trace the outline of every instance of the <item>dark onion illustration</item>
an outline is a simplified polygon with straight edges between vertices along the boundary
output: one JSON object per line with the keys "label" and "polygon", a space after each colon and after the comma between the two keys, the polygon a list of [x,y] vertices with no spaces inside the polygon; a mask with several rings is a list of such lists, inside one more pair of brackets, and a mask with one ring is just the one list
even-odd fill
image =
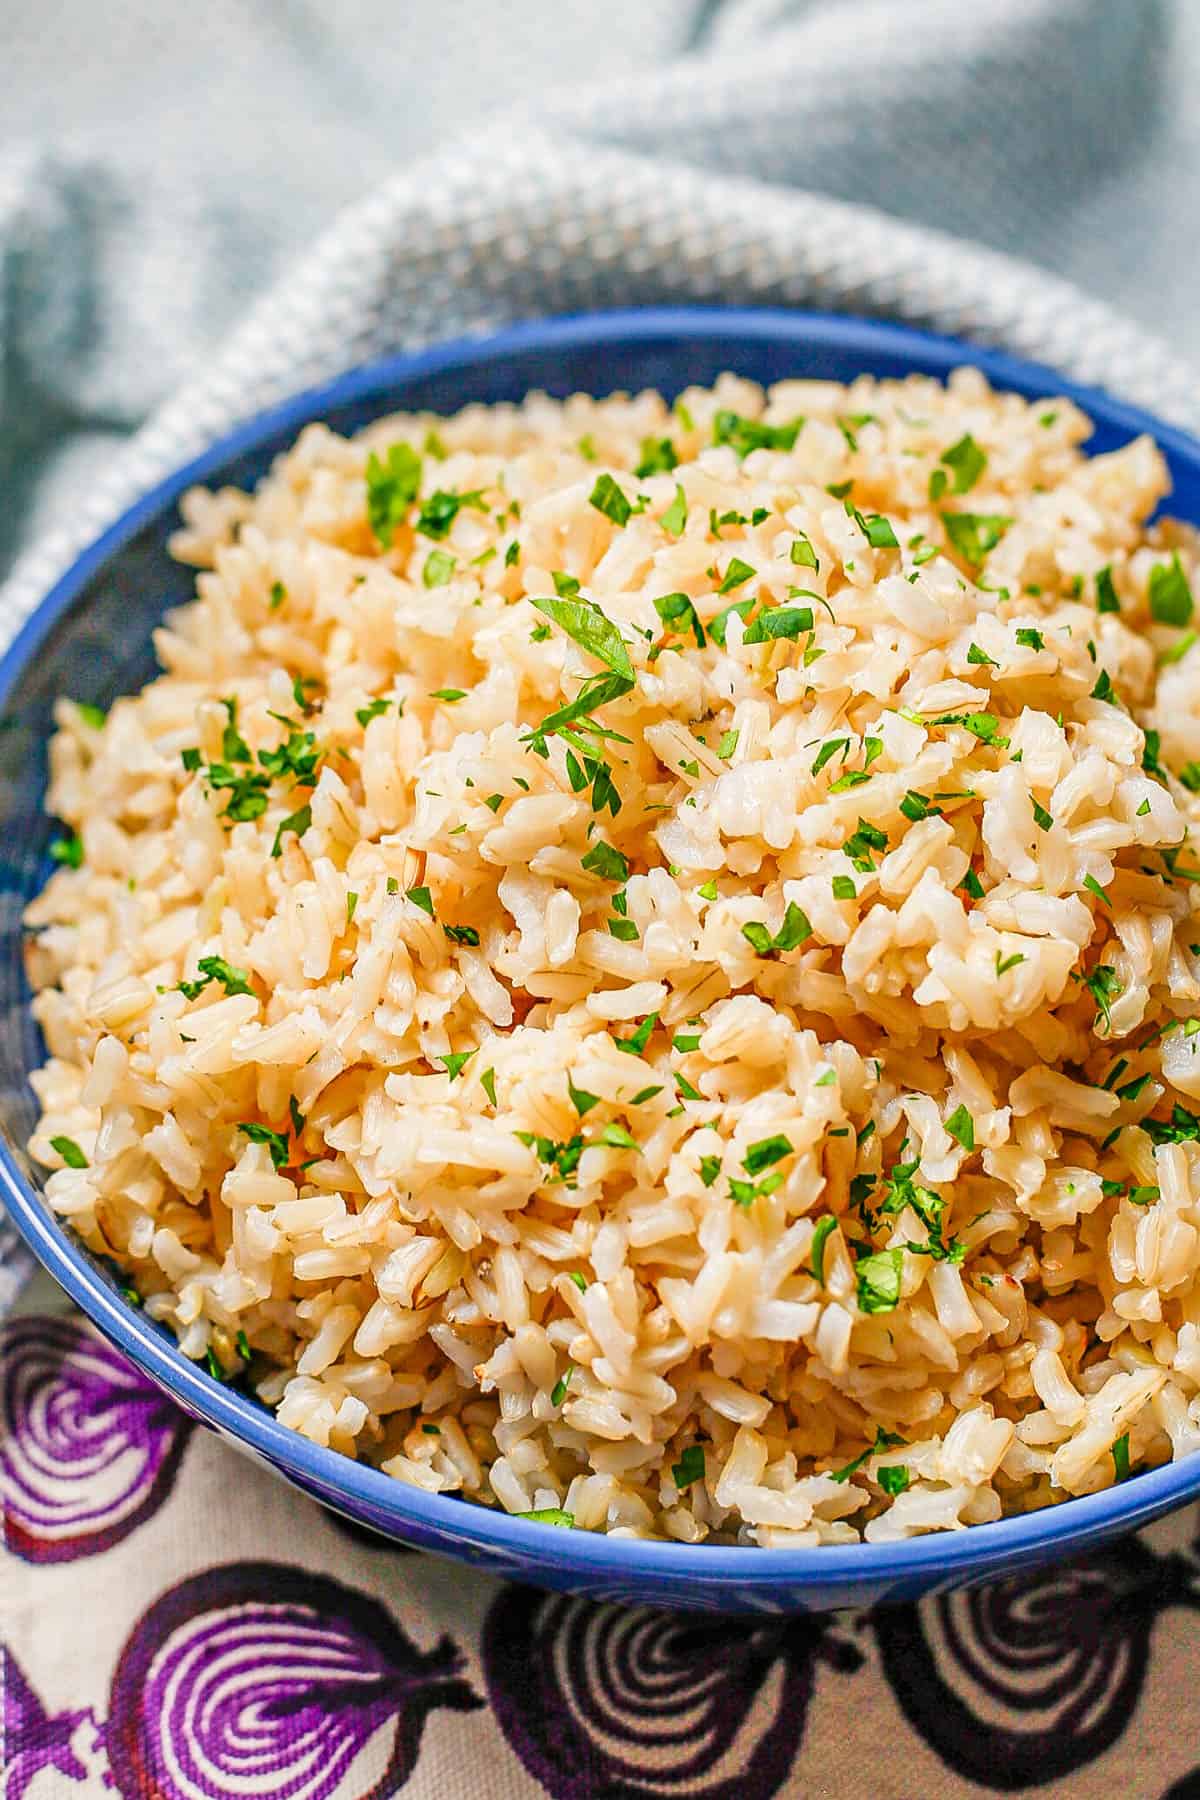
{"label": "dark onion illustration", "polygon": [[129,1363],[84,1326],[69,1319],[29,1317],[9,1324],[0,1336],[0,1402],[4,1424],[0,1448],[0,1502],[5,1518],[7,1548],[31,1562],[63,1562],[95,1554],[122,1540],[162,1504],[173,1483],[192,1423]]}
{"label": "dark onion illustration", "polygon": [[847,1671],[862,1661],[851,1645],[827,1634],[828,1621],[809,1617],[750,1624],[592,1602],[523,1588],[504,1588],[492,1604],[484,1627],[482,1650],[489,1695],[499,1723],[522,1762],[556,1800],[658,1800],[685,1793],[689,1800],[767,1800],[784,1781],[801,1740],[818,1654]]}
{"label": "dark onion illustration", "polygon": [[428,1651],[418,1650],[379,1602],[325,1577],[280,1564],[244,1562],[208,1570],[167,1591],[146,1613],[124,1647],[113,1678],[107,1733],[112,1778],[125,1800],[221,1800],[253,1793],[256,1800],[320,1800],[333,1793],[366,1746],[383,1733],[384,1773],[353,1800],[383,1800],[400,1790],[416,1763],[425,1718],[437,1706],[466,1711],[482,1705],[460,1673],[464,1658],[447,1636]]}
{"label": "dark onion illustration", "polygon": [[1158,1612],[1171,1605],[1195,1606],[1193,1566],[1182,1556],[1157,1556],[1135,1538],[1114,1549],[989,1586],[944,1595],[913,1608],[877,1610],[874,1622],[885,1674],[909,1722],[956,1773],[1003,1792],[1051,1783],[1099,1756],[1120,1736],[1139,1697],[1147,1668],[1150,1633]]}
{"label": "dark onion illustration", "polygon": [[88,1780],[91,1772],[77,1751],[75,1740],[84,1720],[90,1723],[92,1748],[98,1748],[102,1734],[87,1708],[51,1715],[43,1707],[12,1653],[0,1646],[0,1691],[2,1698],[0,1749],[5,1800],[21,1800],[38,1773],[53,1767],[63,1778],[82,1783]]}

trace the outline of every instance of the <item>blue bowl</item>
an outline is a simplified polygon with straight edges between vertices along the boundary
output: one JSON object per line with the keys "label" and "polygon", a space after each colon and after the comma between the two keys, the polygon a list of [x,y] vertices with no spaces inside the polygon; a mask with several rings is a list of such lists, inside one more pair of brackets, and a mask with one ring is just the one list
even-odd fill
{"label": "blue bowl", "polygon": [[914,1599],[929,1592],[996,1578],[1095,1547],[1200,1494],[1200,1457],[1167,1466],[1101,1493],[1020,1517],[898,1544],[783,1551],[626,1541],[539,1525],[449,1497],[429,1495],[321,1448],[284,1428],[249,1395],[218,1383],[180,1353],[170,1336],[123,1300],[114,1276],[53,1219],[41,1196],[43,1177],[23,1148],[37,1115],[27,1073],[43,1058],[22,962],[20,912],[47,877],[50,826],[42,811],[52,700],[62,693],[106,706],[154,673],[150,633],[165,609],[188,598],[194,577],[169,559],[166,546],[182,492],[194,484],[252,486],[312,418],[352,433],[391,409],[453,411],[469,402],[517,401],[534,387],[560,396],[653,386],[670,395],[728,369],[764,383],[799,376],[846,381],[865,371],[892,377],[917,372],[942,377],[963,361],[980,367],[992,383],[1030,397],[1064,394],[1081,404],[1097,424],[1091,448],[1106,451],[1145,431],[1157,438],[1174,478],[1171,512],[1200,524],[1200,444],[1132,408],[1005,355],[883,323],[792,312],[677,309],[606,314],[525,324],[491,338],[460,341],[353,371],[246,422],[138,502],[82,556],[38,608],[0,663],[0,1197],[32,1250],[107,1338],[194,1417],[316,1499],[387,1537],[545,1586],[593,1596],[702,1609],[750,1612],[817,1610]]}

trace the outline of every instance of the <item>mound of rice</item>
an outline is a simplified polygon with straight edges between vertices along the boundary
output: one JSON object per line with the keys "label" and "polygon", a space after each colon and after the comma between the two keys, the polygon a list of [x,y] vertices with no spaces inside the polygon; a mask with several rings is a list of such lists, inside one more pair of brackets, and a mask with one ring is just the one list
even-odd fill
{"label": "mound of rice", "polygon": [[43,1115],[32,1144],[55,1212],[127,1271],[146,1309],[222,1379],[246,1379],[289,1427],[417,1485],[590,1530],[778,1545],[886,1539],[969,1524],[1094,1490],[1200,1446],[1200,866],[1187,839],[1200,775],[1200,650],[1190,629],[1197,535],[1150,516],[1169,484],[1152,441],[1088,459],[1088,420],[1061,399],[1031,406],[963,369],[949,382],[782,383],[768,394],[731,376],[668,407],[656,393],[381,421],[354,442],[312,425],[256,493],[191,494],[176,554],[199,567],[196,598],[156,634],[163,676],[110,711],[60,702],[48,805],[68,826],[55,875],[28,912],[30,968],[50,1059],[34,1078]]}

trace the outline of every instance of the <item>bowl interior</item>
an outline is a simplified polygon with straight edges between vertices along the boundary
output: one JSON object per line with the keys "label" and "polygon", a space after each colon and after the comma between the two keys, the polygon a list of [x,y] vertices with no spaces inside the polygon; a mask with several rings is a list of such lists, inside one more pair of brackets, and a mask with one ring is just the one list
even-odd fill
{"label": "bowl interior", "polygon": [[[388,411],[429,409],[446,415],[471,402],[518,401],[534,388],[559,396],[656,387],[670,397],[727,369],[765,383],[792,376],[847,381],[858,375],[944,374],[965,360],[982,367],[993,382],[1033,397],[1068,393],[1097,420],[1090,451],[1113,450],[1142,429],[1152,429],[1172,468],[1171,513],[1200,523],[1200,446],[1103,396],[1079,390],[1044,370],[944,339],[880,324],[801,315],[719,312],[611,315],[518,328],[498,339],[461,343],[354,372],[245,425],[150,494],[78,562],[26,626],[0,665],[0,1170],[14,1217],[46,1260],[47,1233],[39,1201],[44,1177],[24,1149],[37,1112],[27,1073],[44,1057],[23,967],[21,913],[50,872],[49,844],[57,829],[42,811],[52,705],[63,694],[105,707],[155,674],[151,634],[167,609],[191,597],[195,573],[170,560],[166,539],[179,522],[178,497],[195,482],[246,487],[257,482],[310,418],[350,434]],[[1085,1501],[1048,1514],[970,1531],[981,1555],[969,1559],[960,1541],[939,1552],[929,1538],[889,1561],[871,1553],[738,1551],[750,1587],[786,1589],[794,1606],[807,1591],[850,1579],[858,1556],[858,1599],[883,1591],[908,1596],[930,1585],[1054,1553],[1055,1543],[1112,1532],[1181,1500],[1200,1486],[1200,1460],[1193,1476],[1177,1465]],[[524,1525],[473,1509],[466,1532],[480,1558],[546,1580],[550,1561],[577,1571],[565,1584],[609,1593],[631,1574],[630,1557],[603,1553],[604,1539],[569,1550],[562,1540],[586,1536]],[[400,1485],[292,1440],[291,1475],[327,1499],[340,1501],[339,1465],[347,1488],[375,1495],[370,1504],[346,1503],[356,1517],[446,1549],[447,1530],[420,1531]],[[74,1247],[58,1275],[112,1336],[117,1285],[110,1271]],[[220,1391],[191,1365],[169,1384],[245,1442],[249,1402]],[[729,1556],[706,1550],[689,1553],[678,1571],[693,1604],[737,1604],[718,1572]],[[122,1345],[143,1362],[157,1328],[133,1314]],[[279,1427],[264,1419],[263,1453],[280,1462]],[[164,1341],[157,1378],[184,1359]],[[438,1501],[447,1515],[469,1509]],[[673,1547],[623,1545],[616,1551]]]}

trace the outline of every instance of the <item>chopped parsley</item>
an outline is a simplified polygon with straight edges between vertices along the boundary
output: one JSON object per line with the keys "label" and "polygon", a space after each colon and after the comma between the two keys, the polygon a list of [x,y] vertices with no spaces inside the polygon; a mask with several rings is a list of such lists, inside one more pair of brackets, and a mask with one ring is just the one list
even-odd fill
{"label": "chopped parsley", "polygon": [[[447,536],[458,513],[464,506],[480,511],[487,511],[481,489],[461,494],[451,491],[438,490],[422,504],[417,521],[417,530],[424,535],[437,540],[442,540]],[[426,580],[426,587],[435,584]]]}
{"label": "chopped parsley", "polygon": [[812,935],[812,926],[805,913],[793,902],[789,902],[779,931],[772,937],[767,927],[759,922],[750,922],[742,925],[742,935],[760,957],[768,957],[797,948]]}
{"label": "chopped parsley", "polygon": [[853,878],[849,876],[834,876],[831,881],[833,897],[837,900],[854,900],[857,896],[857,890]]}
{"label": "chopped parsley", "polygon": [[379,543],[386,549],[392,546],[396,529],[401,525],[419,490],[422,468],[422,458],[405,442],[389,445],[384,462],[373,452],[369,455],[366,473],[368,522]]}
{"label": "chopped parsley", "polygon": [[1158,660],[1161,665],[1168,665],[1176,663],[1182,659],[1197,641],[1197,633],[1194,629],[1182,633],[1171,647],[1160,653]]}
{"label": "chopped parsley", "polygon": [[998,662],[972,641],[968,648],[967,655],[967,661],[970,665],[999,667]]}
{"label": "chopped parsley", "polygon": [[451,1083],[458,1079],[466,1065],[476,1053],[474,1049],[466,1052],[451,1053],[439,1059]]}
{"label": "chopped parsley", "polygon": [[1084,877],[1083,886],[1099,898],[1101,902],[1111,910],[1112,902],[1108,893],[1095,877],[1089,874]]}
{"label": "chopped parsley", "polygon": [[477,947],[480,942],[478,930],[472,926],[452,925],[442,924],[442,931],[447,940],[458,945]]}
{"label": "chopped parsley", "polygon": [[995,962],[995,971],[998,978],[1013,968],[1023,963],[1027,959],[1023,953],[1016,953],[1005,956],[997,952]]}
{"label": "chopped parsley", "polygon": [[1053,827],[1054,821],[1052,815],[1037,801],[1033,799],[1032,804],[1033,816],[1036,824],[1042,831],[1048,831]]}
{"label": "chopped parsley", "polygon": [[681,1492],[689,1486],[704,1479],[706,1470],[704,1447],[697,1445],[692,1445],[683,1450],[677,1463],[672,1466],[671,1475],[677,1490]]}
{"label": "chopped parsley", "polygon": [[597,840],[581,860],[582,867],[606,880],[622,883],[628,880],[630,872],[628,861],[622,853],[603,840]]}
{"label": "chopped parsley", "polygon": [[495,1081],[495,1072],[493,1068],[489,1068],[480,1074],[480,1082],[493,1108],[497,1105]]}
{"label": "chopped parsley", "polygon": [[63,866],[77,870],[83,866],[84,850],[82,840],[77,832],[68,836],[54,840],[49,847],[49,853],[51,860]]}
{"label": "chopped parsley", "polygon": [[223,987],[227,996],[252,995],[248,972],[234,966],[219,956],[205,956],[197,962],[198,976],[195,980],[183,980],[177,986],[188,1001],[194,1000],[211,982],[216,981]]}
{"label": "chopped parsley", "polygon": [[599,1142],[608,1147],[637,1150],[638,1146],[636,1141],[625,1127],[613,1122],[604,1125],[599,1134]]}
{"label": "chopped parsley", "polygon": [[418,886],[406,890],[406,897],[414,904],[427,913],[431,919],[435,916],[433,903],[430,890],[427,886]]}
{"label": "chopped parsley", "polygon": [[1106,669],[1102,669],[1090,693],[1090,697],[1113,704],[1117,703],[1115,693],[1110,675]]}
{"label": "chopped parsley", "polygon": [[647,437],[642,440],[640,460],[634,471],[636,477],[640,479],[661,473],[669,473],[677,467],[679,459],[674,444],[668,436],[658,439]]}
{"label": "chopped parsley", "polygon": [[1112,1032],[1111,1003],[1123,992],[1123,985],[1114,968],[1108,965],[1099,964],[1084,980],[1083,984],[1094,997],[1097,1009],[1097,1018],[1103,1017],[1107,1031]]}
{"label": "chopped parsley", "polygon": [[929,798],[913,790],[908,790],[900,803],[899,811],[913,823],[922,821],[932,816],[937,816],[938,809],[933,807]]}
{"label": "chopped parsley", "polygon": [[286,1133],[280,1133],[256,1122],[240,1122],[236,1129],[254,1143],[264,1145],[268,1148],[273,1165],[277,1171],[287,1165],[289,1154],[289,1141]]}
{"label": "chopped parsley", "polygon": [[877,1471],[876,1477],[883,1492],[894,1497],[906,1491],[910,1484],[910,1473],[906,1465],[899,1464],[881,1466]]}
{"label": "chopped parsley", "polygon": [[1111,566],[1107,565],[1098,571],[1095,578],[1096,590],[1096,606],[1098,614],[1120,614],[1120,605],[1113,580]]}
{"label": "chopped parsley", "polygon": [[653,603],[660,620],[667,626],[683,630],[690,630],[694,636],[697,647],[703,649],[706,644],[706,635],[693,601],[685,593],[677,592],[656,598]]}
{"label": "chopped parsley", "polygon": [[1114,1441],[1111,1447],[1111,1453],[1114,1469],[1115,1483],[1122,1483],[1130,1477],[1129,1433],[1127,1431]]}
{"label": "chopped parsley", "polygon": [[813,628],[813,613],[811,608],[800,608],[783,606],[764,611],[747,626],[743,639],[745,645],[785,639],[796,639]]}
{"label": "chopped parsley", "polygon": [[573,1365],[568,1364],[564,1372],[554,1385],[550,1396],[551,1404],[556,1408],[560,1406],[565,1398],[570,1378],[574,1371]]}
{"label": "chopped parsley", "polygon": [[1148,1117],[1139,1122],[1142,1128],[1156,1145],[1194,1141],[1200,1141],[1200,1118],[1179,1104],[1173,1106],[1169,1121],[1160,1121]]}
{"label": "chopped parsley", "polygon": [[960,1143],[963,1149],[969,1153],[975,1150],[975,1133],[973,1117],[964,1104],[960,1104],[945,1121],[945,1130]]}
{"label": "chopped parsley", "polygon": [[898,542],[893,526],[887,518],[879,514],[865,516],[856,510],[854,514],[855,521],[866,537],[868,544],[875,548],[899,548]]}
{"label": "chopped parsley", "polygon": [[735,556],[730,560],[725,575],[716,591],[722,595],[733,591],[755,575],[755,569]]}
{"label": "chopped parsley", "polygon": [[801,531],[797,535],[792,544],[789,552],[790,560],[793,565],[809,567],[818,572],[820,566],[818,556],[807,534]]}
{"label": "chopped parsley", "polygon": [[903,1264],[903,1250],[898,1248],[878,1252],[861,1259],[856,1266],[857,1299],[860,1310],[868,1314],[886,1313],[895,1309],[899,1302]]}
{"label": "chopped parsley", "polygon": [[802,416],[781,426],[773,426],[760,421],[750,420],[728,409],[716,412],[713,422],[713,443],[729,445],[741,459],[756,449],[787,451],[792,449],[804,422]]}
{"label": "chopped parsley", "polygon": [[712,1187],[719,1175],[721,1167],[721,1157],[715,1154],[702,1156],[699,1165],[699,1171],[703,1182],[706,1188]]}
{"label": "chopped parsley", "polygon": [[839,1221],[835,1215],[827,1214],[817,1221],[811,1243],[811,1271],[819,1285],[824,1286],[824,1260],[826,1244],[829,1237],[837,1227]]}
{"label": "chopped parsley", "polygon": [[624,942],[634,942],[640,938],[639,928],[634,921],[625,917],[620,916],[609,918],[607,922],[608,931],[614,938]]}
{"label": "chopped parsley", "polygon": [[859,816],[856,831],[846,840],[843,849],[855,868],[864,873],[872,872],[875,867],[871,851],[883,852],[887,850],[889,841],[886,832]]}
{"label": "chopped parsley", "polygon": [[646,1048],[658,1020],[658,1013],[654,1012],[647,1016],[628,1039],[614,1039],[615,1047],[627,1053],[640,1056]]}
{"label": "chopped parsley", "polygon": [[610,474],[604,473],[598,477],[589,497],[589,503],[617,526],[623,528],[632,516],[633,508],[629,500]]}
{"label": "chopped parsley", "polygon": [[811,766],[810,773],[815,776],[840,751],[844,754],[848,751],[850,742],[848,736],[828,740],[822,745]]}
{"label": "chopped parsley", "polygon": [[723,734],[717,749],[717,755],[720,760],[727,761],[732,757],[736,750],[740,736],[740,729],[732,729]]}
{"label": "chopped parsley", "polygon": [[572,1513],[556,1507],[547,1507],[520,1513],[513,1516],[545,1525],[567,1529],[574,1528],[575,1519]]}
{"label": "chopped parsley", "polygon": [[269,607],[271,611],[276,611],[282,606],[287,597],[288,590],[282,581],[277,580],[272,583],[269,593]]}
{"label": "chopped parsley", "polygon": [[51,1146],[69,1168],[77,1170],[89,1167],[89,1162],[78,1144],[71,1138],[64,1136],[57,1136],[50,1140]]}
{"label": "chopped parsley", "polygon": [[359,895],[356,891],[348,891],[346,897],[346,922],[347,926],[352,923],[358,905]]}
{"label": "chopped parsley", "polygon": [[1011,517],[1002,515],[943,511],[940,516],[951,544],[962,558],[973,566],[981,564],[989,552],[995,548],[1013,521]]}
{"label": "chopped parsley", "polygon": [[722,648],[726,648],[728,619],[735,614],[743,620],[752,612],[756,603],[754,599],[743,599],[723,609],[711,621],[708,628],[710,637]]}
{"label": "chopped parsley", "polygon": [[360,726],[364,728],[375,718],[386,712],[391,704],[389,700],[379,697],[371,700],[367,706],[356,710],[355,716]]}
{"label": "chopped parsley", "polygon": [[849,1463],[839,1470],[830,1472],[832,1478],[835,1482],[844,1483],[866,1463],[870,1457],[904,1444],[904,1438],[877,1428],[875,1434],[873,1443]]}
{"label": "chopped parsley", "polygon": [[310,829],[312,822],[312,814],[311,805],[306,804],[288,815],[282,820],[277,828],[270,853],[272,858],[279,858],[282,853],[282,838],[285,833],[290,832],[299,837]]}
{"label": "chopped parsley", "polygon": [[1034,628],[1025,627],[1016,629],[1016,641],[1019,646],[1029,648],[1036,651],[1042,651],[1045,647],[1045,641],[1042,632]]}
{"label": "chopped parsley", "polygon": [[1155,565],[1150,571],[1148,593],[1150,613],[1157,622],[1180,627],[1188,625],[1194,610],[1193,596],[1176,550],[1168,563]]}
{"label": "chopped parsley", "polygon": [[568,1072],[567,1080],[569,1097],[577,1115],[581,1118],[600,1102],[598,1096],[576,1088]]}
{"label": "chopped parsley", "polygon": [[425,588],[430,589],[447,585],[453,576],[456,564],[455,556],[444,550],[436,549],[429,553],[422,570],[422,581]]}
{"label": "chopped parsley", "polygon": [[968,432],[941,454],[940,461],[953,474],[953,491],[956,495],[968,492],[977,482],[987,466],[987,456]]}
{"label": "chopped parsley", "polygon": [[663,529],[673,536],[681,535],[687,523],[688,511],[686,497],[682,486],[677,483],[674,498],[661,517],[660,523]]}
{"label": "chopped parsley", "polygon": [[743,1159],[742,1165],[748,1175],[755,1176],[794,1153],[794,1147],[789,1139],[782,1133],[773,1136],[750,1145]]}

